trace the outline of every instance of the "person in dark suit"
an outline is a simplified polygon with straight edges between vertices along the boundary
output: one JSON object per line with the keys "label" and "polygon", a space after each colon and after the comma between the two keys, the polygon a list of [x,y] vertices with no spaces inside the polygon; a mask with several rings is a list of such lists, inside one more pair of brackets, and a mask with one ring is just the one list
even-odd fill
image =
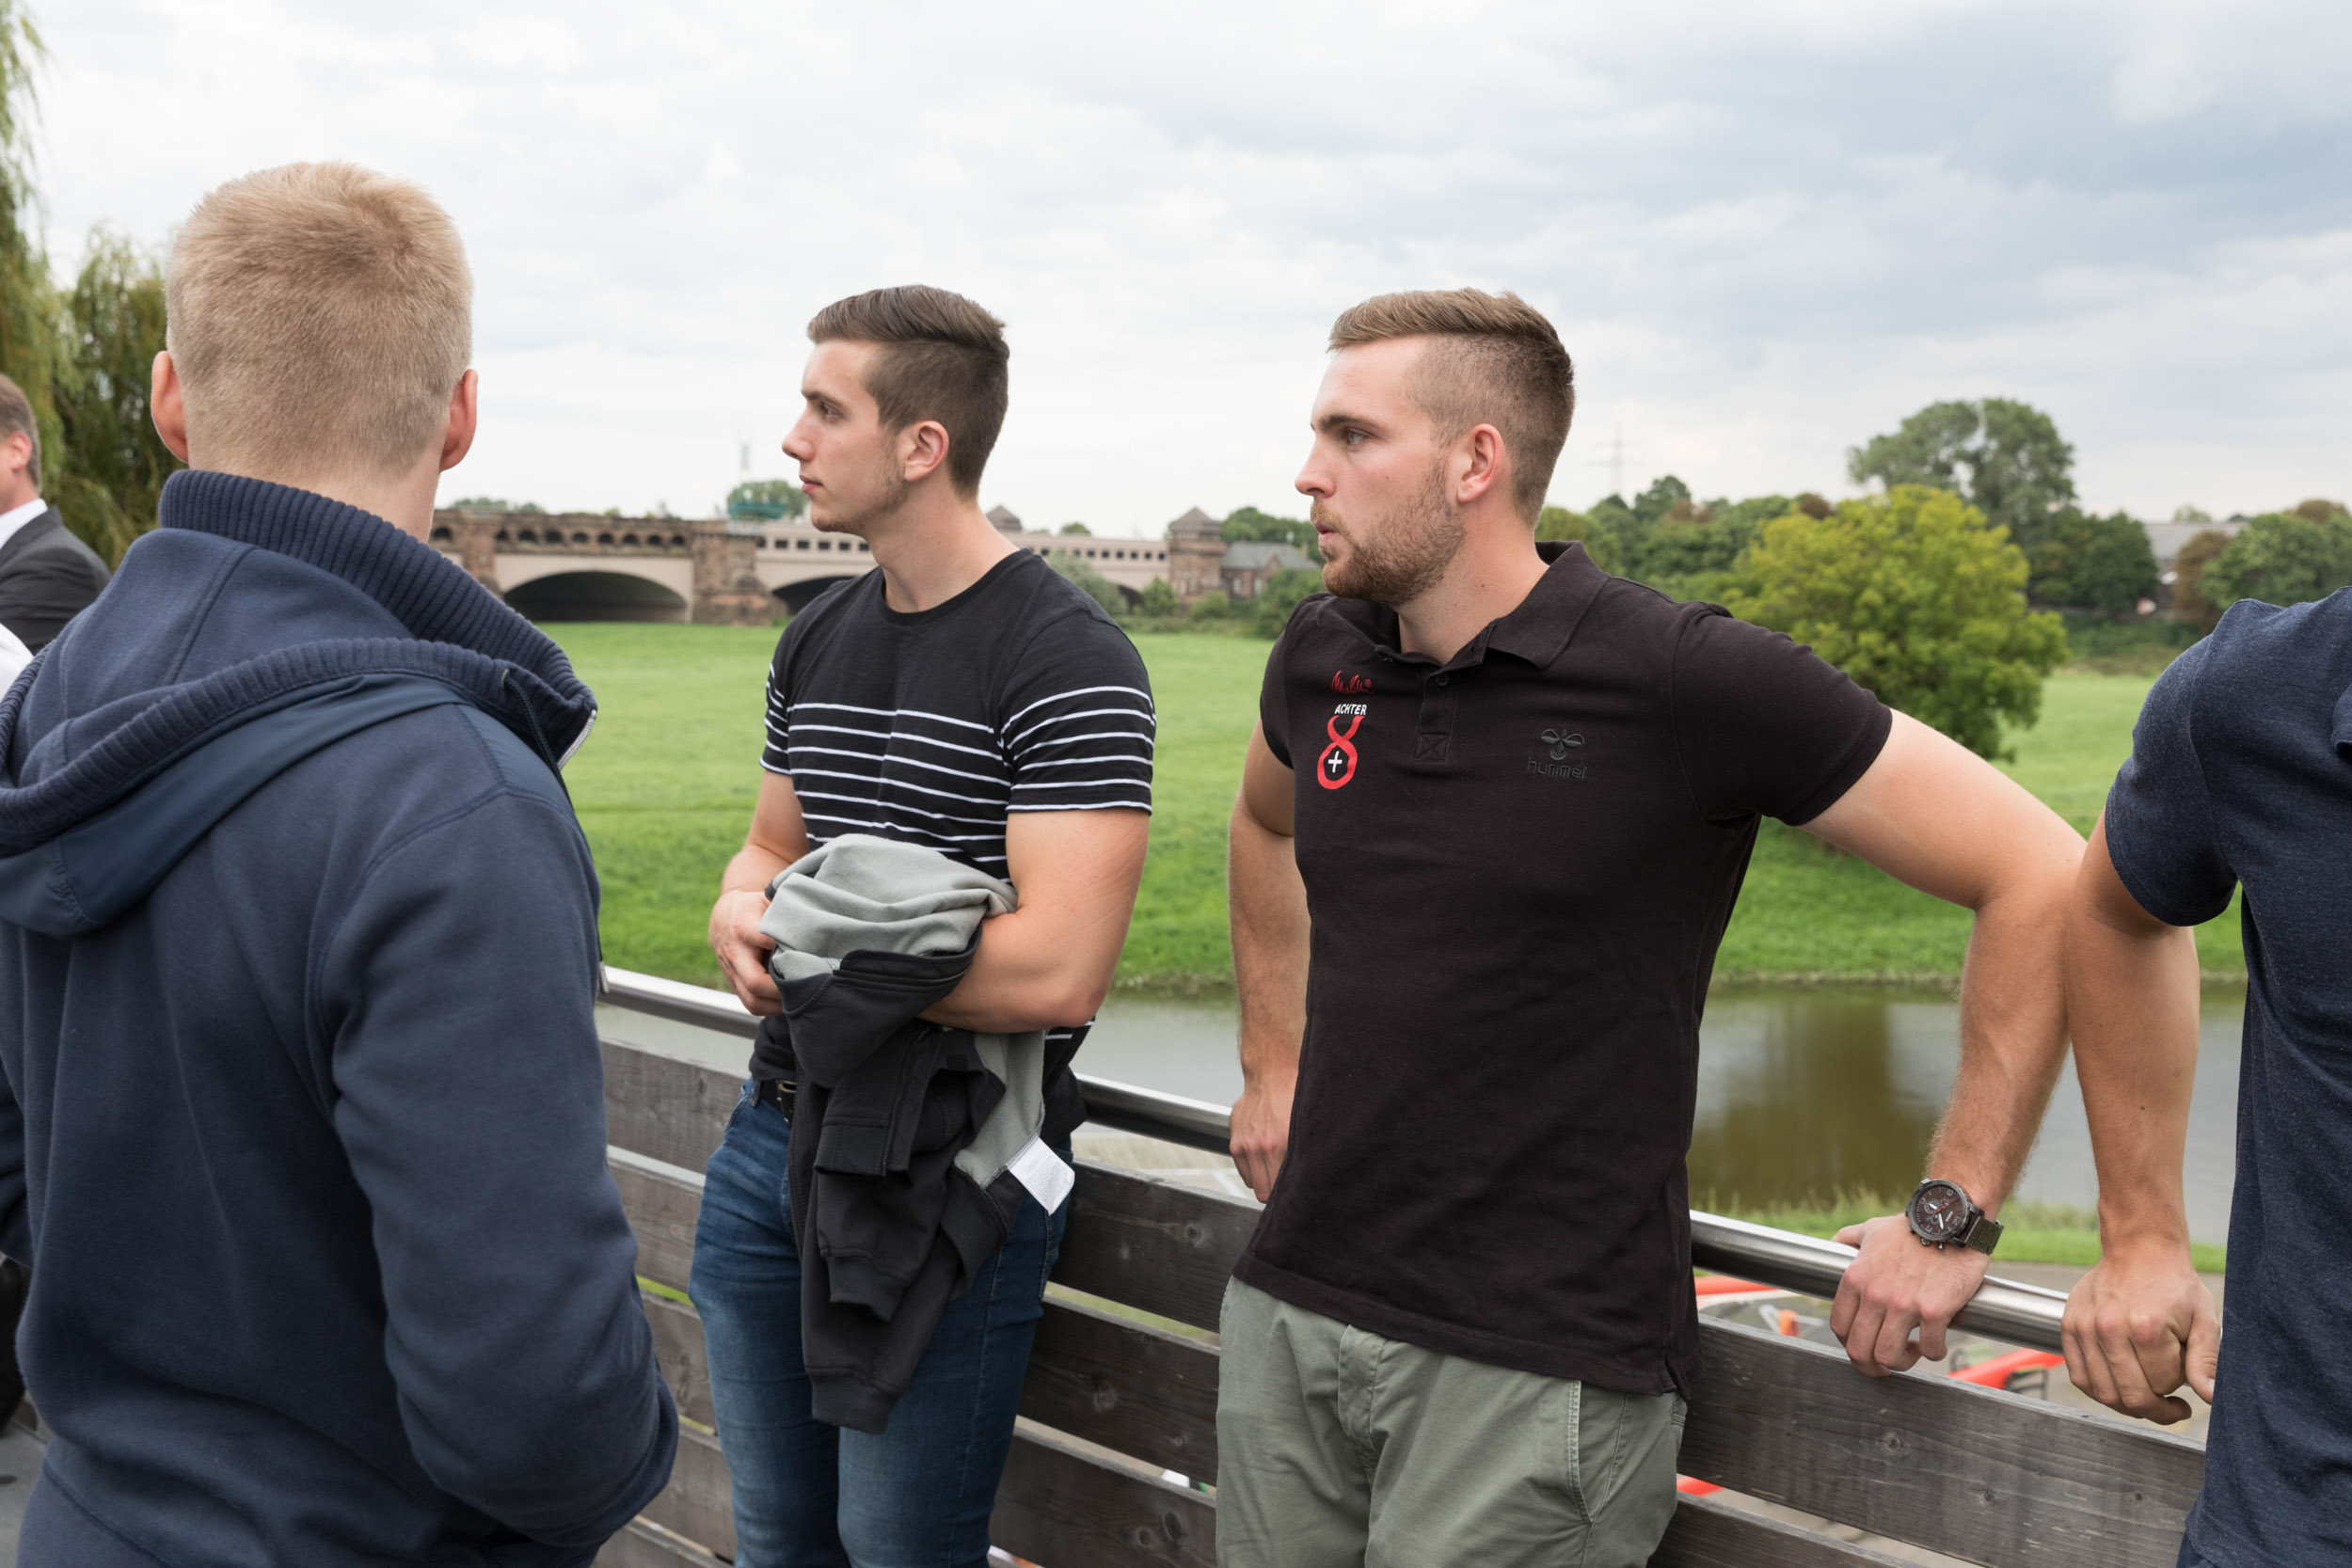
{"label": "person in dark suit", "polygon": [[111,575],[101,557],[67,529],[58,512],[40,499],[40,438],[29,401],[16,382],[0,374],[0,623],[36,654],[58,634],[73,616],[93,601]]}

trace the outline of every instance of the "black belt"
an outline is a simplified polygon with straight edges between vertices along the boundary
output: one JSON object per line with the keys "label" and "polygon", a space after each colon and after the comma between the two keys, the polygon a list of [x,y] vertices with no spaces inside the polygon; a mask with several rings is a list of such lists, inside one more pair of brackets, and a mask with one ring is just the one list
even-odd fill
{"label": "black belt", "polygon": [[790,1081],[774,1079],[755,1080],[755,1098],[772,1105],[789,1118],[798,1085]]}

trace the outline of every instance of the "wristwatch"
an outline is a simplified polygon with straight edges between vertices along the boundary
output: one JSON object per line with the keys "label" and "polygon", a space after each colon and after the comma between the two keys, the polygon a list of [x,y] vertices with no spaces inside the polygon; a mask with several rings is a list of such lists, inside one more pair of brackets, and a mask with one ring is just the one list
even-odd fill
{"label": "wristwatch", "polygon": [[1956,1182],[1933,1178],[1923,1180],[1914,1192],[1905,1212],[1912,1232],[1923,1244],[1942,1248],[1955,1243],[1991,1255],[2002,1233],[2003,1226],[1986,1214]]}

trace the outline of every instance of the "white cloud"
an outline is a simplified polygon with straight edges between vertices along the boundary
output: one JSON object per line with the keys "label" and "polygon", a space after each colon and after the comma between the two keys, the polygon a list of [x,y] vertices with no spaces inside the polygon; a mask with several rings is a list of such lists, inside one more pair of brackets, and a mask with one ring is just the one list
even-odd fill
{"label": "white cloud", "polygon": [[970,292],[1011,324],[1015,406],[984,493],[1035,520],[1152,529],[1186,506],[1284,505],[1329,317],[1378,289],[1467,282],[1517,288],[1553,312],[1580,362],[1584,409],[1554,494],[1581,504],[1607,484],[1611,430],[1624,426],[1629,484],[1672,467],[1705,494],[1838,486],[1844,451],[1931,398],[2004,393],[2046,405],[2078,446],[2087,499],[2162,515],[2182,499],[2224,509],[2352,492],[2352,182],[2346,182],[2352,26],[2340,5],[1691,4],[1639,8],[1262,3],[1152,12],[1057,6],[502,5],[81,0],[50,13],[43,170],[59,257],[99,218],[153,241],[218,179],[290,157],[347,156],[423,179],[456,214],[477,266],[485,431],[453,486],[566,505],[707,509],[734,479],[739,438],[768,452],[790,414],[807,315],[842,293],[917,277]]}

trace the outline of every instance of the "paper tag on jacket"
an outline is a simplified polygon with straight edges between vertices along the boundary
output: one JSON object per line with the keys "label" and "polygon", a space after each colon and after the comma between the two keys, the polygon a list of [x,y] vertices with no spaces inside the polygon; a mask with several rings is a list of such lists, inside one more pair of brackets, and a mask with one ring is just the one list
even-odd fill
{"label": "paper tag on jacket", "polygon": [[1074,1171],[1040,1138],[1034,1138],[1012,1158],[1006,1167],[1050,1214],[1058,1210],[1074,1187]]}

